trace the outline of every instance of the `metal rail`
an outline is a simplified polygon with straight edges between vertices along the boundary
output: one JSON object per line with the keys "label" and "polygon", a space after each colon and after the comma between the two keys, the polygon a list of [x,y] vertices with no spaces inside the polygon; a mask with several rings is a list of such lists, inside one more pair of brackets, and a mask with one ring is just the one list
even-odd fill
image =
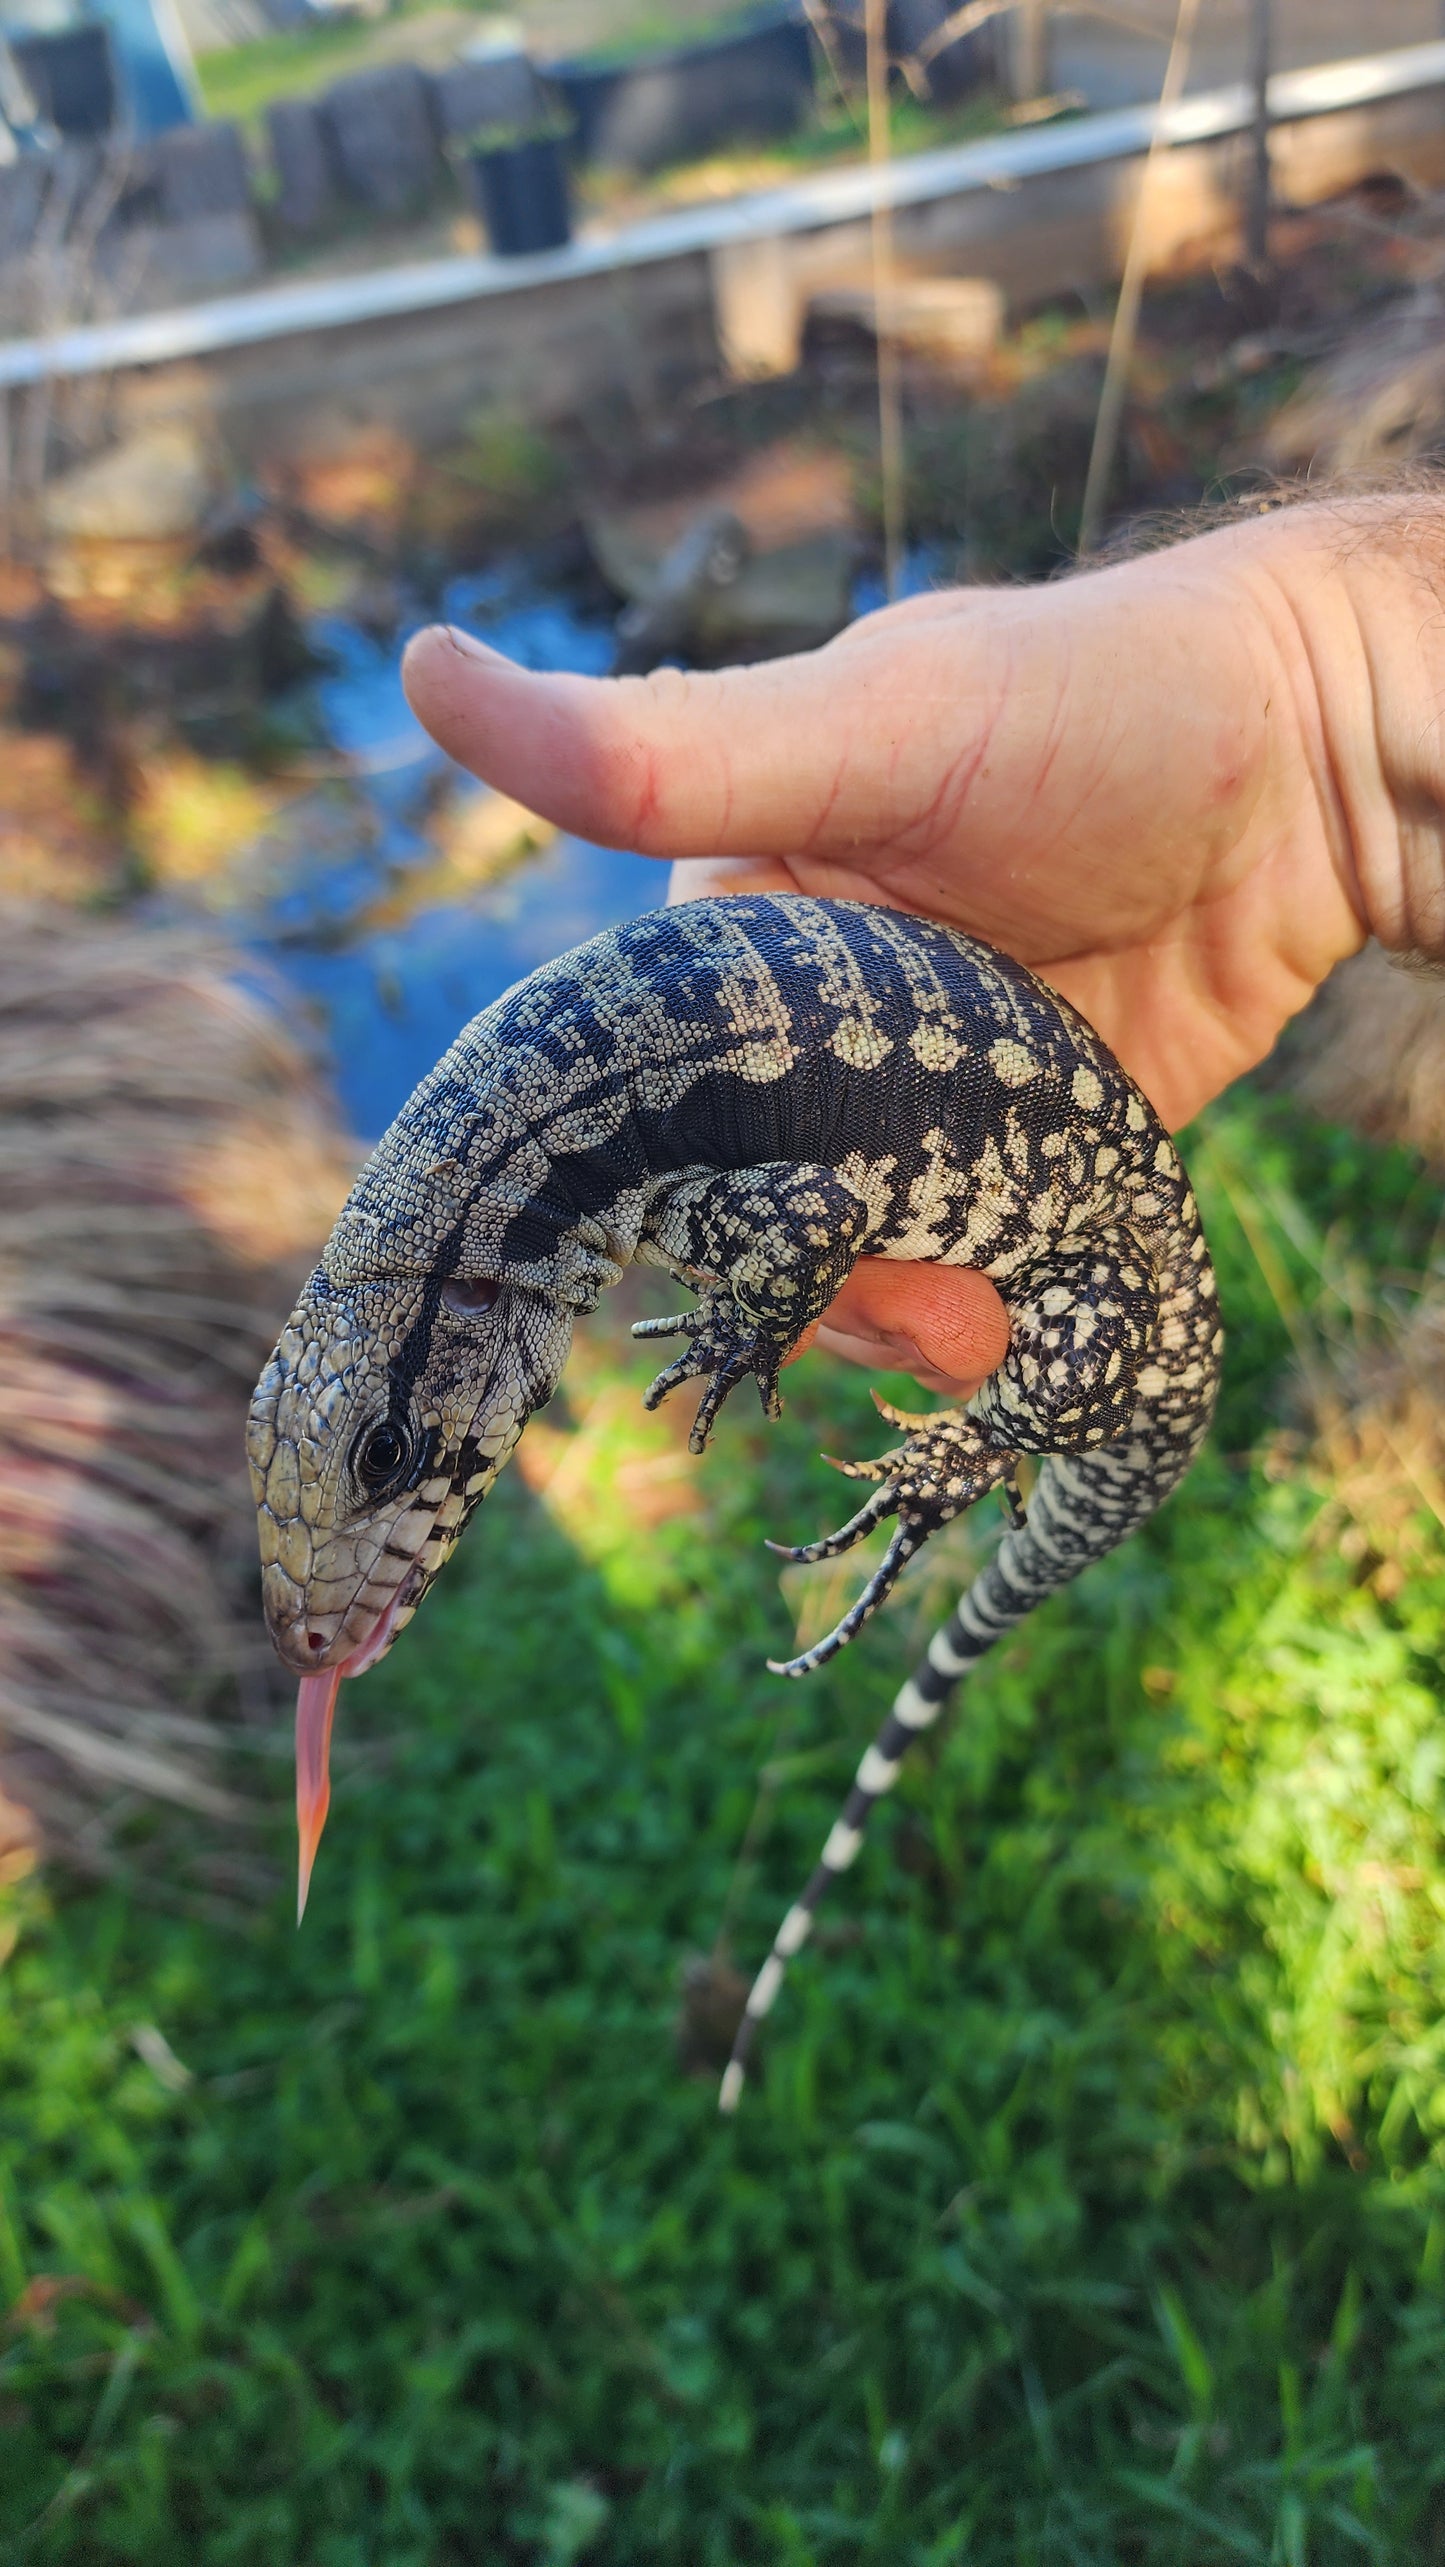
{"label": "metal rail", "polygon": [[[1164,111],[1152,102],[890,161],[821,173],[785,187],[673,212],[610,231],[598,228],[560,250],[520,258],[457,255],[349,276],[279,284],[187,306],[0,343],[0,390],[167,362],[590,277],[731,245],[868,220],[879,205],[891,210],[1147,153],[1155,139],[1175,148],[1252,130],[1257,109],[1253,88],[1244,82],[1182,99]],[[1269,84],[1270,124],[1277,126],[1445,84],[1444,41],[1275,74]]]}

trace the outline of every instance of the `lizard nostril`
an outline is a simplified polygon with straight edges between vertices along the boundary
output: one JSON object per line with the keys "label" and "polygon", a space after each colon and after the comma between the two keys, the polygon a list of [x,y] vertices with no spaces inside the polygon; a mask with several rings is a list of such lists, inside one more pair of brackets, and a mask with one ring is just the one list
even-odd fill
{"label": "lizard nostril", "polygon": [[306,1634],[307,1645],[311,1651],[318,1652],[326,1646],[325,1635],[313,1631]]}

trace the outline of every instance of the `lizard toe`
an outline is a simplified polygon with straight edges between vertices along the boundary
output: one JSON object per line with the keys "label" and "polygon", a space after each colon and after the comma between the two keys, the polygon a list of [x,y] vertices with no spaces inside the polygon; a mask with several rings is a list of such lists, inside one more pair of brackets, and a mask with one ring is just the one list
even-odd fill
{"label": "lizard toe", "polygon": [[798,1564],[812,1564],[828,1560],[846,1553],[896,1510],[897,1502],[896,1490],[885,1488],[876,1492],[852,1518],[834,1533],[811,1543],[791,1546],[769,1540],[766,1546],[777,1555]]}
{"label": "lizard toe", "polygon": [[901,1571],[926,1538],[924,1530],[901,1524],[891,1540],[881,1563],[852,1606],[830,1633],[804,1652],[789,1661],[767,1661],[770,1671],[791,1678],[801,1677],[828,1662],[848,1644],[882,1604],[894,1586]]}

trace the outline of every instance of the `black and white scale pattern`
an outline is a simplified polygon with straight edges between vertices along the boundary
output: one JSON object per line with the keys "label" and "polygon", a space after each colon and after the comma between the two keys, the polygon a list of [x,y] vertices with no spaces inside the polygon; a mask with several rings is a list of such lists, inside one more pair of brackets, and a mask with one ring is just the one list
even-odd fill
{"label": "black and white scale pattern", "polygon": [[[896,1421],[903,1439],[876,1463],[849,1466],[872,1493],[840,1533],[787,1556],[831,1557],[885,1521],[895,1527],[883,1563],[837,1631],[780,1670],[802,1675],[853,1636],[927,1535],[997,1486],[1011,1527],[895,1701],[803,1894],[786,1915],[750,1997],[720,2101],[736,2105],[751,2040],[830,1880],[854,1861],[868,1815],[909,1745],[997,1637],[1145,1520],[1182,1477],[1208,1428],[1222,1347],[1210,1261],[1181,1161],[1147,1103],[1085,1021],[1021,967],[966,936],[880,907],[780,896],[701,901],[645,916],[549,963],[472,1021],[405,1106],[364,1169],[257,1389],[249,1432],[269,1628],[287,1663],[308,1674],[350,1657],[390,1611],[390,1634],[403,1627],[567,1359],[573,1322],[633,1260],[662,1265],[697,1292],[696,1308],[638,1333],[684,1335],[684,1351],[651,1385],[649,1405],[690,1377],[703,1384],[692,1444],[700,1452],[724,1397],[749,1375],[774,1414],[780,1364],[862,1254],[982,1268],[1010,1310],[1013,1343],[1003,1368],[968,1406]],[[1022,1455],[1044,1457],[1024,1519],[1015,1476]]]}

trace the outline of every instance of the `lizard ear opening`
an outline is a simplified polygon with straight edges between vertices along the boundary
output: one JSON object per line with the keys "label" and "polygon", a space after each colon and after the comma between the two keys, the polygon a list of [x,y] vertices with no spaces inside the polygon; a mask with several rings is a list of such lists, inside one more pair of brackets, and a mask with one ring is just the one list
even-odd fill
{"label": "lizard ear opening", "polygon": [[466,1317],[484,1314],[493,1308],[502,1290],[501,1281],[495,1278],[479,1278],[467,1279],[452,1277],[442,1285],[441,1302],[454,1315]]}

